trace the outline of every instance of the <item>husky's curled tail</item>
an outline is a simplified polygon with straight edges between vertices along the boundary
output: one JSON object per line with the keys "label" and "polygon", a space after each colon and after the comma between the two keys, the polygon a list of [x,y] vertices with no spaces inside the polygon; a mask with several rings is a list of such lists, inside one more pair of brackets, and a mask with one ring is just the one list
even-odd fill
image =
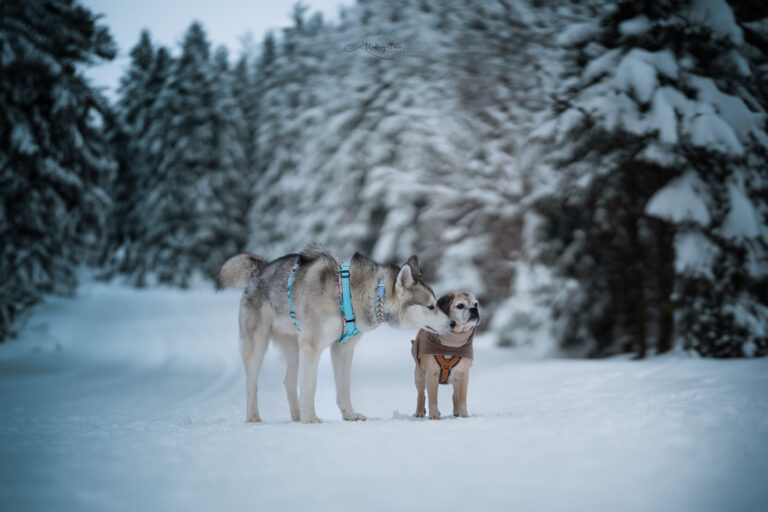
{"label": "husky's curled tail", "polygon": [[230,287],[245,287],[253,274],[262,270],[267,263],[263,258],[251,253],[242,253],[228,259],[222,266],[217,275],[217,289],[222,289]]}

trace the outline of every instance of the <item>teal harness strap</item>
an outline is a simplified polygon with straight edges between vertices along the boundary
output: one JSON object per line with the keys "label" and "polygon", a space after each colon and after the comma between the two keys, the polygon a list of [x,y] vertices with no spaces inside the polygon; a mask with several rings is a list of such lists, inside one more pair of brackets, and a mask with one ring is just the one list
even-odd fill
{"label": "teal harness strap", "polygon": [[345,261],[339,271],[340,305],[342,316],[342,320],[344,324],[344,330],[342,336],[336,343],[342,343],[360,332],[356,327],[352,304],[351,290],[350,285],[350,264]]}
{"label": "teal harness strap", "polygon": [[301,331],[300,324],[296,317],[292,295],[292,286],[294,282],[296,272],[299,267],[299,262],[298,259],[293,267],[288,281],[287,288],[287,292],[290,310],[290,315],[297,330]]}
{"label": "teal harness strap", "polygon": [[[342,343],[351,337],[360,333],[356,326],[352,304],[349,263],[343,263],[342,268],[338,270],[339,276],[339,284],[340,306],[344,328],[342,336],[336,343]],[[292,268],[287,285],[287,293],[291,318],[297,330],[301,332],[301,326],[296,316],[292,293],[292,287],[294,283],[296,273],[300,265],[298,259]],[[378,284],[383,290],[383,281]],[[379,299],[386,299],[379,294]]]}

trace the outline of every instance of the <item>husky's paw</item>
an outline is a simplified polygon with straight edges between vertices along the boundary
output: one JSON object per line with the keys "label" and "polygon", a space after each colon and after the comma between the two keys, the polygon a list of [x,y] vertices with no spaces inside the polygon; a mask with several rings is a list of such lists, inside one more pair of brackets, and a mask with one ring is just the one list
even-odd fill
{"label": "husky's paw", "polygon": [[259,415],[252,415],[247,417],[246,421],[250,423],[251,422],[260,422],[262,421]]}
{"label": "husky's paw", "polygon": [[300,419],[302,423],[310,424],[315,423],[322,423],[322,421],[315,415],[311,415],[311,416],[304,418]]}
{"label": "husky's paw", "polygon": [[454,416],[464,418],[468,418],[469,416],[469,414],[465,411],[458,411],[460,412],[454,411]]}
{"label": "husky's paw", "polygon": [[425,416],[425,411],[423,410],[417,410],[413,415],[414,417],[419,418],[424,418]]}
{"label": "husky's paw", "polygon": [[439,420],[441,417],[440,412],[436,410],[437,411],[430,411],[429,414],[429,419],[435,420]]}
{"label": "husky's paw", "polygon": [[354,412],[348,413],[343,413],[343,419],[347,421],[366,421],[367,417],[365,415],[352,411]]}

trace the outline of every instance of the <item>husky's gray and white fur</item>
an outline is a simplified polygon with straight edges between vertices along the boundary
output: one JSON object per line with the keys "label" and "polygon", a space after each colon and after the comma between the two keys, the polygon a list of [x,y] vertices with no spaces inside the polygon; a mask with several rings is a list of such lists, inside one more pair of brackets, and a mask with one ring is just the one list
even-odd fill
{"label": "husky's gray and white fur", "polygon": [[[290,254],[269,262],[253,254],[239,254],[226,261],[218,273],[218,288],[236,286],[245,287],[240,306],[239,323],[241,354],[246,373],[246,421],[260,421],[257,403],[257,381],[270,338],[280,347],[288,364],[284,381],[292,419],[308,423],[320,423],[315,411],[314,402],[319,358],[323,350],[330,346],[336,385],[338,405],[345,420],[366,420],[365,416],[355,411],[350,400],[350,377],[353,352],[360,335],[355,335],[343,343],[334,343],[342,336],[338,275],[341,262],[331,254],[318,248],[311,248],[299,254]],[[412,256],[402,267],[379,264],[356,252],[350,263],[350,287],[357,328],[363,333],[379,326],[375,311],[376,289],[380,279],[385,282],[386,298],[384,310],[391,325],[396,328],[425,328],[438,333],[449,332],[453,322],[436,304],[436,297],[431,288],[421,280],[416,256]],[[291,318],[287,290],[287,284],[295,262],[299,262],[292,288],[295,315],[302,329],[298,331]],[[297,387],[300,381],[301,392],[299,397]]]}

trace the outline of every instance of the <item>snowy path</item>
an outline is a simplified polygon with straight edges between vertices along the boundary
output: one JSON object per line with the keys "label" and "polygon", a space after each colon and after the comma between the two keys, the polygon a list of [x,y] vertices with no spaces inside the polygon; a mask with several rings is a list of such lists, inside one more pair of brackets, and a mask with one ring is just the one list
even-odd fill
{"label": "snowy path", "polygon": [[[271,348],[260,381],[261,424],[244,424],[244,378],[238,358],[236,320],[239,292],[137,291],[114,286],[87,285],[74,300],[54,299],[37,309],[21,339],[0,345],[0,497],[3,512],[39,510],[337,510],[648,510],[661,511],[768,510],[768,360],[710,361],[675,355],[638,363],[618,358],[606,361],[524,360],[513,351],[479,346],[469,386],[470,419],[416,420],[410,417],[415,403],[408,334],[382,328],[362,339],[353,368],[353,402],[372,419],[364,423],[343,423],[337,410],[329,356],[323,355],[316,406],[324,425],[291,424],[282,387],[283,363]],[[441,411],[451,413],[449,389],[441,387]]]}

